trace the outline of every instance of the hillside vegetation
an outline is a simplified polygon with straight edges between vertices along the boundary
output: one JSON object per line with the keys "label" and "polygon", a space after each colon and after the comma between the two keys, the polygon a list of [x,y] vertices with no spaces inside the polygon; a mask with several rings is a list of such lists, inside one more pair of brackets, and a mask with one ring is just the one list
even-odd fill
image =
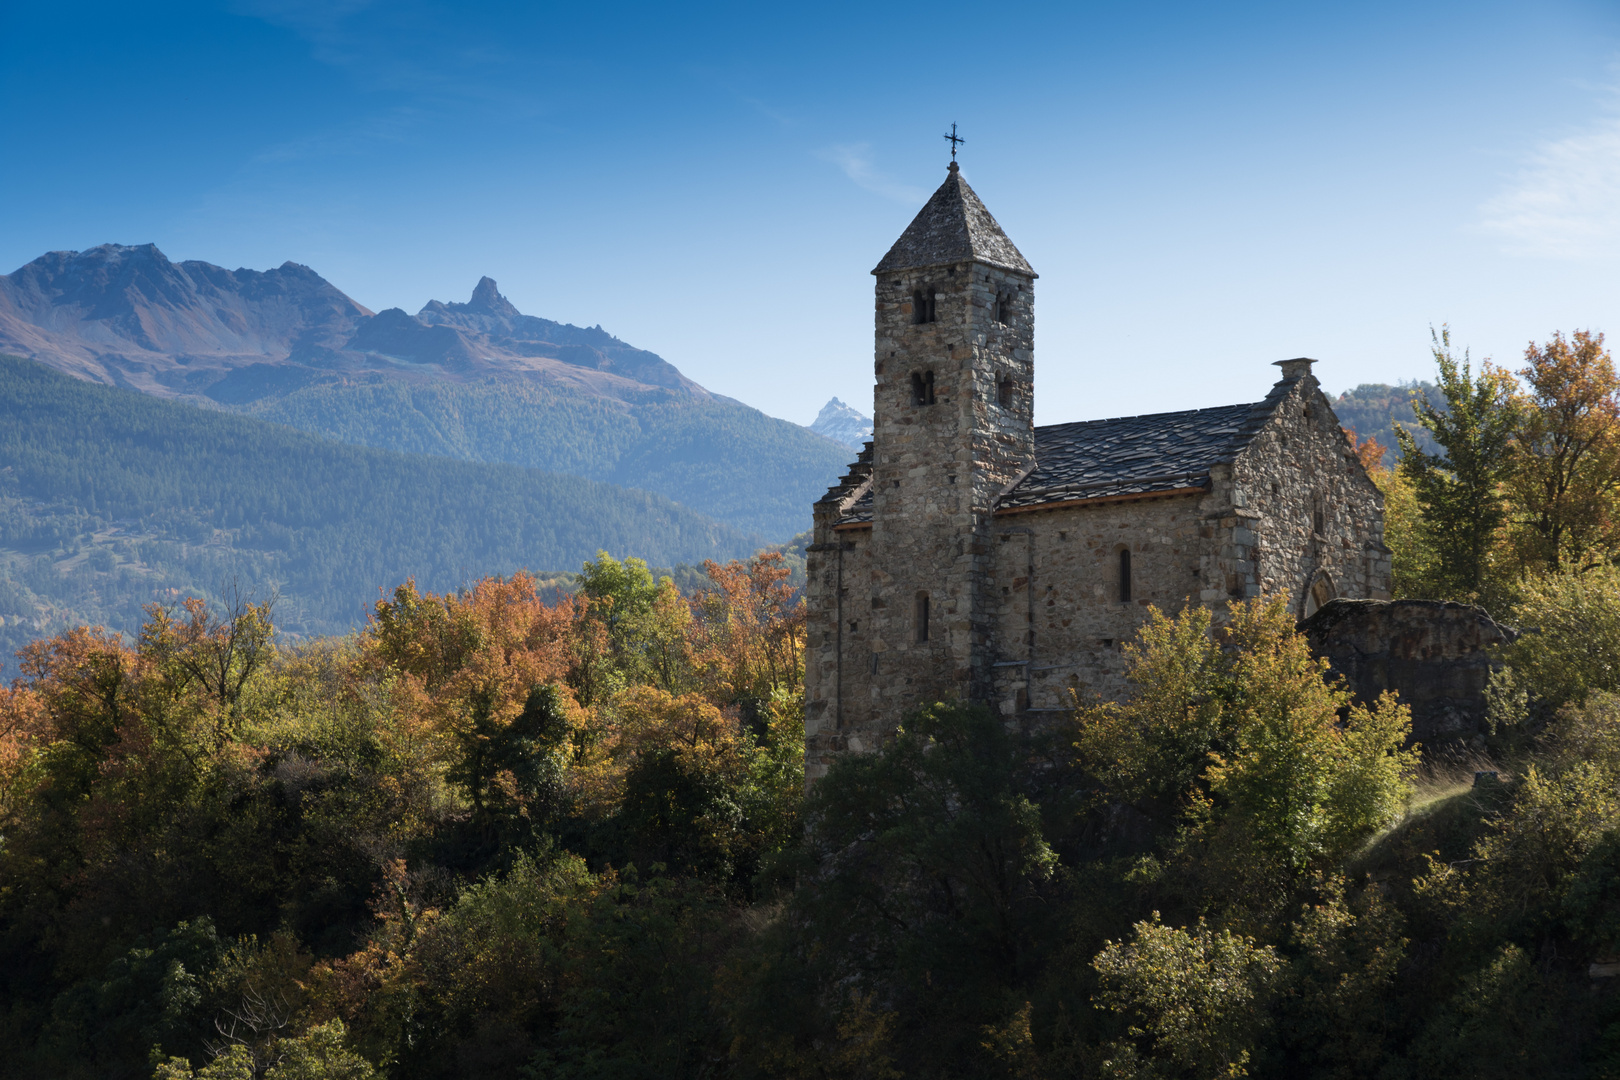
{"label": "hillside vegetation", "polygon": [[144,603],[191,594],[215,597],[229,581],[261,597],[279,590],[278,618],[287,630],[302,635],[345,632],[363,619],[366,597],[409,576],[438,589],[521,568],[571,571],[599,550],[643,552],[663,566],[746,554],[760,541],[659,496],[516,466],[471,463],[343,445],[261,421],[79,382],[28,361],[0,356],[0,619],[0,646],[6,656],[38,633],[80,621],[136,629]]}
{"label": "hillside vegetation", "polygon": [[1397,385],[1381,384],[1361,384],[1331,400],[1334,411],[1342,426],[1355,433],[1360,439],[1375,438],[1385,450],[1381,463],[1388,467],[1393,463],[1398,447],[1398,432],[1404,430],[1414,437],[1423,449],[1433,450],[1433,440],[1417,421],[1413,408],[1414,396],[1426,395],[1442,404],[1444,400],[1433,383],[1413,381]]}
{"label": "hillside vegetation", "polygon": [[738,529],[782,542],[809,526],[810,508],[849,463],[850,450],[805,429],[731,401],[685,399],[657,389],[636,395],[628,402],[532,380],[488,379],[467,383],[409,383],[381,376],[313,384],[239,406],[250,415],[349,443],[482,462],[503,462],[656,492]]}
{"label": "hillside vegetation", "polygon": [[[348,639],[288,646],[261,607],[156,613],[134,642],[80,630],[30,647],[24,675],[0,699],[0,1078],[192,1080],[731,1077],[740,1080],[1231,1078],[1613,1077],[1620,1062],[1620,923],[1620,577],[1553,578],[1524,616],[1561,629],[1506,656],[1521,694],[1474,756],[1417,763],[1406,708],[1390,698],[1366,705],[1329,684],[1280,598],[1233,605],[1222,628],[1203,607],[1153,617],[1126,652],[1134,693],[1021,731],[985,708],[935,704],[900,718],[896,738],[871,753],[845,755],[805,798],[802,767],[803,617],[779,555],[709,569],[705,590],[689,598],[633,560],[592,562],[574,595],[544,603],[525,575],[436,596],[404,584],[377,602],[368,629]],[[1604,611],[1596,641],[1570,617]]]}
{"label": "hillside vegetation", "polygon": [[1312,652],[1284,594],[1147,615],[1123,651],[1130,692],[1013,723],[984,704],[920,702],[878,747],[841,755],[806,793],[803,766],[806,616],[783,553],[705,567],[700,588],[686,593],[636,559],[596,558],[558,589],[520,573],[437,594],[403,581],[375,600],[364,629],[340,639],[285,641],[264,604],[154,608],[136,637],[79,628],[31,644],[0,708],[0,1078],[203,1080],[631,1080],[697,1077],[718,1080],[1428,1080],[1605,1080],[1620,1075],[1620,380],[1600,337],[1582,332],[1532,348],[1521,371],[1472,370],[1437,339],[1437,402],[1416,415],[1435,452],[1403,436],[1396,470],[1368,462],[1391,505],[1399,588],[1446,600],[1480,600],[1523,633],[1496,654],[1485,724],[1449,746],[1413,746],[1409,710],[1392,693],[1357,701]]}

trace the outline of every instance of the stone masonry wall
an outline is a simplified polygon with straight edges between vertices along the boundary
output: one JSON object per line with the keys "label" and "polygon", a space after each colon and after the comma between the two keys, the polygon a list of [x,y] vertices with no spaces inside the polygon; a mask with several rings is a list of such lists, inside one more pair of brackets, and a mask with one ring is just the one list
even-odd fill
{"label": "stone masonry wall", "polygon": [[[1226,592],[1235,596],[1240,585],[1246,595],[1288,593],[1295,616],[1304,617],[1333,596],[1385,599],[1390,595],[1390,554],[1383,542],[1383,499],[1358,461],[1315,378],[1306,371],[1299,374],[1267,424],[1232,465],[1233,507],[1251,520],[1234,538],[1234,543],[1251,547],[1248,560],[1236,560]],[[1312,591],[1319,581],[1324,585],[1313,600]]]}
{"label": "stone masonry wall", "polygon": [[[851,591],[871,656],[871,694],[857,706],[845,695],[845,727],[857,731],[892,724],[917,702],[950,698],[983,699],[989,690],[990,618],[983,593],[990,562],[990,517],[997,498],[1033,458],[1033,282],[1029,277],[969,263],[886,274],[876,280],[871,555],[868,580]],[[917,324],[914,295],[934,295],[935,321]],[[933,403],[915,402],[913,376],[931,376]],[[919,613],[925,597],[928,609],[928,639],[921,640]],[[1006,322],[996,320],[998,298],[1007,300]],[[1001,380],[1008,380],[1010,393],[999,394]]]}
{"label": "stone masonry wall", "polygon": [[879,744],[871,729],[872,672],[871,621],[865,610],[865,585],[871,578],[870,529],[841,531],[808,555],[807,609],[810,613],[806,651],[806,781],[818,779],[837,755],[846,751],[864,752]]}
{"label": "stone masonry wall", "polygon": [[[1125,692],[1123,647],[1145,621],[1149,605],[1172,612],[1193,601],[1221,608],[1226,602],[1287,591],[1298,614],[1307,588],[1325,572],[1339,596],[1388,598],[1389,556],[1382,544],[1382,500],[1352,453],[1314,379],[1307,374],[1278,384],[1280,398],[1263,428],[1232,465],[1215,467],[1205,494],[1091,501],[996,515],[996,561],[992,584],[997,606],[994,699],[1005,714],[1066,708],[1070,690],[1115,699]],[[1133,585],[1130,603],[1118,601],[1119,549],[1131,550]],[[1322,509],[1321,532],[1316,531],[1316,509]]]}
{"label": "stone masonry wall", "polygon": [[[835,530],[832,523],[856,500],[861,478],[853,471],[840,497],[817,504],[815,534],[807,567],[810,645],[807,657],[807,771],[813,780],[837,752],[873,748],[917,702],[955,698],[985,699],[991,690],[991,616],[986,590],[992,557],[991,519],[995,502],[1033,459],[1033,278],[977,264],[963,263],[884,274],[876,280],[873,435],[869,472],[873,517],[870,527]],[[914,401],[913,375],[931,375],[932,404]],[[934,321],[918,322],[914,299],[917,292],[933,296]],[[927,640],[919,632],[920,601],[928,600]]]}
{"label": "stone masonry wall", "polygon": [[[1071,690],[1113,698],[1125,690],[1123,645],[1137,633],[1151,605],[1172,612],[1198,599],[1211,532],[1206,504],[1210,496],[1185,495],[1136,500],[1084,503],[1017,514],[998,515],[994,591],[997,601],[997,703],[1004,715],[1069,707]],[[1133,581],[1130,601],[1119,601],[1119,549],[1130,549]]]}

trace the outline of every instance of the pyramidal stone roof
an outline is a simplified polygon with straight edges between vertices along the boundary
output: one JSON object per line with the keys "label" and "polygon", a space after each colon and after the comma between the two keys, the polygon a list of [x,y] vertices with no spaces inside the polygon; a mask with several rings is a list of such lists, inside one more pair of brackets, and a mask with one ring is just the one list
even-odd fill
{"label": "pyramidal stone roof", "polygon": [[872,272],[876,275],[904,270],[973,261],[1036,277],[1034,271],[960,174],[957,164],[952,161],[946,179]]}

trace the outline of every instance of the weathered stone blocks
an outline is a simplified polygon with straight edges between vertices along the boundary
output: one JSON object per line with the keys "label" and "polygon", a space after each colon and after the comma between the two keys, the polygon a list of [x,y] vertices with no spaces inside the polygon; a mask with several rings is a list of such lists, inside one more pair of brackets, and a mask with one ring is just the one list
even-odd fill
{"label": "weathered stone blocks", "polygon": [[839,753],[875,748],[918,703],[953,698],[995,703],[1010,719],[1070,707],[1075,694],[1117,696],[1125,691],[1123,647],[1156,606],[1164,610],[1286,593],[1300,617],[1338,596],[1387,598],[1390,578],[1380,496],[1353,453],[1305,360],[1283,361],[1283,376],[1263,403],[1163,416],[1165,438],[1155,438],[1156,416],[1103,422],[1092,436],[1066,436],[1051,443],[1061,465],[1042,469],[1033,417],[1033,273],[955,171],[875,272],[874,439],[845,477],[815,506],[815,532],[808,559],[807,774],[813,781]]}
{"label": "weathered stone blocks", "polygon": [[1386,689],[1395,691],[1413,713],[1413,740],[1431,748],[1442,743],[1469,739],[1484,732],[1487,681],[1494,664],[1493,650],[1512,641],[1518,632],[1495,622],[1483,608],[1459,603],[1416,600],[1389,601],[1334,599],[1301,625],[1315,653],[1325,658],[1361,702],[1372,702]]}

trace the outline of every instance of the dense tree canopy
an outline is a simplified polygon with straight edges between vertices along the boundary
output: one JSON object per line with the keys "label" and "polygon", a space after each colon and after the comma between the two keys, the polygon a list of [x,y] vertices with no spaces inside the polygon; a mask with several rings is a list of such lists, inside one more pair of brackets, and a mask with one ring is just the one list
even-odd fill
{"label": "dense tree canopy", "polygon": [[[1606,1077],[1620,1068],[1620,728],[1620,576],[1605,545],[1597,480],[1560,464],[1570,497],[1528,514],[1534,457],[1604,415],[1601,341],[1579,335],[1540,348],[1530,394],[1454,365],[1439,382],[1457,392],[1431,461],[1384,470],[1376,443],[1357,446],[1384,490],[1403,583],[1439,595],[1487,597],[1526,632],[1502,650],[1490,692],[1492,730],[1466,746],[1416,747],[1400,700],[1355,701],[1308,650],[1281,597],[1150,614],[1125,652],[1130,692],[1031,723],[957,701],[925,703],[873,752],[845,756],[807,794],[803,766],[803,609],[781,554],[707,567],[696,589],[655,574],[640,559],[598,553],[564,596],[519,573],[440,593],[407,580],[376,600],[364,630],[341,639],[287,640],[267,600],[152,607],[138,636],[83,626],[27,645],[0,708],[0,1077],[308,1078],[825,1078]],[[1498,523],[1482,534],[1433,526],[1466,471],[1445,453],[1506,432]],[[1541,521],[1564,521],[1552,561]]]}

